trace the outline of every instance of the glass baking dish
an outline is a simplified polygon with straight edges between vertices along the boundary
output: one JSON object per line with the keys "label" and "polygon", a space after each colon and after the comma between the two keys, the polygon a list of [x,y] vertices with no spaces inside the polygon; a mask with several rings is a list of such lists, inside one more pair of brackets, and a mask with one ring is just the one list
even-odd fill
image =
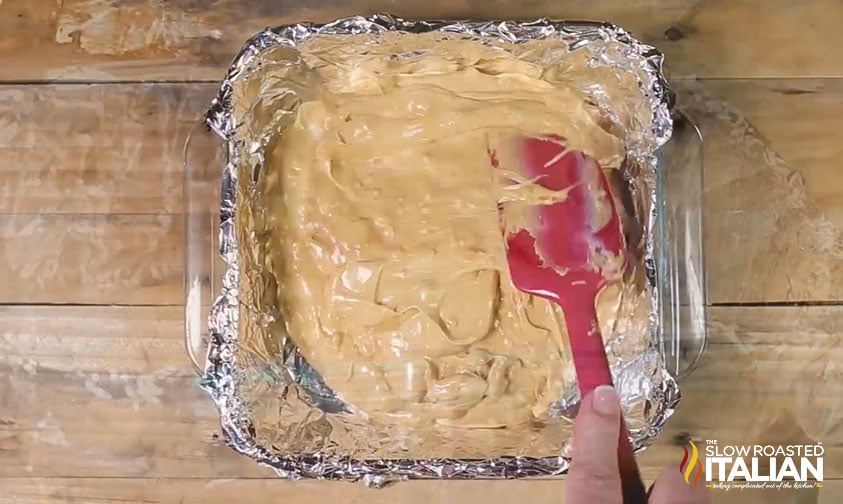
{"label": "glass baking dish", "polygon": [[[705,350],[707,340],[705,311],[706,297],[702,239],[702,195],[703,183],[702,138],[698,130],[682,111],[673,111],[674,128],[672,137],[658,152],[657,213],[655,224],[655,274],[659,309],[657,333],[660,350],[670,373],[679,380],[691,372]],[[220,292],[221,278],[226,268],[219,251],[220,195],[221,171],[225,161],[222,140],[202,122],[193,129],[186,141],[184,152],[184,236],[185,338],[187,354],[199,374],[204,370],[208,339],[208,318],[211,305]]]}

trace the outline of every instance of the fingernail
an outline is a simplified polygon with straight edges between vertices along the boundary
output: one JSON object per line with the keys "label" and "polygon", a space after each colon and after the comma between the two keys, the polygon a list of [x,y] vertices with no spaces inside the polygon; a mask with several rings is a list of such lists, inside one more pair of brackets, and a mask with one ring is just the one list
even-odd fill
{"label": "fingernail", "polygon": [[614,416],[618,414],[620,408],[618,395],[613,387],[609,385],[600,385],[594,389],[592,402],[595,411],[600,414],[606,416]]}

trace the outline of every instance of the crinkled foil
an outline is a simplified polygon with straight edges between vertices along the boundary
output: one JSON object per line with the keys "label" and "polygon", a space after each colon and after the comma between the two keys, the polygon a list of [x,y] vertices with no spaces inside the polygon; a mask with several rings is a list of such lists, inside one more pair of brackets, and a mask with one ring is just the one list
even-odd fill
{"label": "crinkled foil", "polygon": [[[658,349],[657,264],[654,255],[655,213],[659,205],[656,150],[670,138],[672,95],[661,74],[662,55],[635,40],[625,31],[608,23],[537,20],[530,22],[498,21],[405,21],[385,14],[368,18],[350,17],[322,25],[303,23],[267,29],[250,40],[235,59],[207,115],[207,124],[222,137],[228,160],[222,172],[220,251],[228,265],[221,294],[211,308],[209,353],[202,383],[218,405],[224,435],[233,449],[275,469],[282,477],[359,480],[376,487],[392,480],[411,478],[510,478],[564,474],[567,469],[570,422],[556,434],[559,448],[555,453],[531,453],[531,443],[542,436],[541,432],[512,437],[505,454],[473,454],[465,458],[426,457],[414,448],[429,440],[442,446],[443,439],[424,438],[402,427],[373,427],[354,417],[284,336],[270,299],[259,286],[269,280],[262,276],[256,222],[261,217],[250,198],[261,169],[271,130],[293,113],[297,103],[287,94],[273,65],[290,56],[296,45],[311,37],[396,31],[419,33],[437,30],[515,44],[531,39],[546,38],[557,40],[565,55],[561,61],[577,80],[576,85],[609,117],[623,127],[627,156],[624,168],[646,236],[641,246],[653,301],[652,332],[643,343],[619,335],[607,341],[607,351],[635,448],[642,449],[658,434],[680,398],[677,385],[666,369]],[[552,414],[569,421],[579,399],[575,388],[554,404]],[[467,430],[463,440],[447,439],[454,446],[471,447],[472,436],[507,436],[500,430]],[[612,81],[611,89],[600,84]]]}

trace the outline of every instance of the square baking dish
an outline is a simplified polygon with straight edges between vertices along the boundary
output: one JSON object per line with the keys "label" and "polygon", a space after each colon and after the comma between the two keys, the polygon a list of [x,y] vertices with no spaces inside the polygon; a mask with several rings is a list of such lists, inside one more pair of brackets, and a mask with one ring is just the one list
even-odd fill
{"label": "square baking dish", "polygon": [[[656,329],[658,346],[667,368],[673,376],[680,378],[690,372],[705,348],[705,295],[701,237],[702,155],[700,134],[681,112],[673,111],[674,130],[672,138],[657,152],[655,217],[653,228],[653,258],[651,275],[658,306]],[[185,206],[185,335],[189,356],[200,373],[206,371],[209,335],[208,314],[222,287],[224,274],[230,269],[221,257],[226,251],[220,249],[220,198],[232,189],[220,185],[222,168],[228,162],[225,142],[203,124],[197,126],[186,142],[184,180]],[[416,475],[411,471],[390,470],[385,472],[379,471],[323,475],[317,477],[365,477],[369,475]],[[281,467],[264,457],[254,457],[273,466],[286,476],[302,476],[300,472]],[[518,471],[510,467],[504,475],[542,474],[542,471]],[[422,28],[449,25],[432,22]],[[588,28],[609,25],[579,23]],[[278,34],[290,27],[280,27],[271,31]],[[442,476],[441,471],[433,470],[428,476]],[[577,26],[577,22],[568,22],[570,26]],[[559,473],[549,470],[545,473]]]}

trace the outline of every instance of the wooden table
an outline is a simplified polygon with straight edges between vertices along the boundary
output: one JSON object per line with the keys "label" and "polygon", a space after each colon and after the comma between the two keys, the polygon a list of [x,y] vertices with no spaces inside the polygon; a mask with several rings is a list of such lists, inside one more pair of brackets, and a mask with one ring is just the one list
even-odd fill
{"label": "wooden table", "polygon": [[216,413],[188,363],[182,347],[182,242],[181,153],[183,140],[207,104],[224,69],[246,37],[266,26],[302,19],[324,20],[342,15],[387,10],[409,17],[522,17],[596,18],[617,22],[665,52],[681,104],[700,125],[705,136],[705,240],[709,286],[711,344],[699,369],[683,384],[684,400],[661,440],[639,459],[649,479],[662,464],[679,464],[680,446],[688,439],[741,443],[823,442],[826,449],[824,489],[716,495],[715,502],[836,503],[843,501],[843,190],[843,3],[839,0],[660,0],[612,1],[394,0],[390,2],[326,0],[0,0],[0,389],[0,502],[293,502],[301,504],[323,502],[561,502],[562,481],[411,482],[374,492],[359,485],[285,481],[232,452],[219,439]]}

